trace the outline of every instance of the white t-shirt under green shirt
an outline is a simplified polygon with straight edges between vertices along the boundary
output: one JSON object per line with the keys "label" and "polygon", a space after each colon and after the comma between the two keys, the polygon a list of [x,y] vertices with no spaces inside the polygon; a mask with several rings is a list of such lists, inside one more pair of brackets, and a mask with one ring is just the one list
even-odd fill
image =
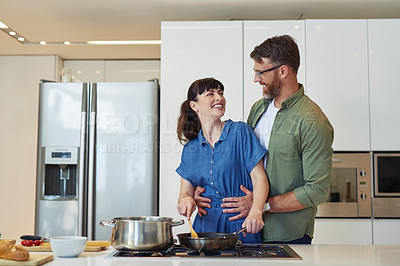
{"label": "white t-shirt under green shirt", "polygon": [[[279,110],[280,109],[274,106],[275,99],[273,99],[270,103],[267,109],[263,114],[259,120],[256,126],[254,131],[260,142],[262,146],[266,148],[268,151],[268,145],[271,133],[271,132],[276,115]],[[265,154],[264,159],[264,169],[266,165],[266,155]]]}

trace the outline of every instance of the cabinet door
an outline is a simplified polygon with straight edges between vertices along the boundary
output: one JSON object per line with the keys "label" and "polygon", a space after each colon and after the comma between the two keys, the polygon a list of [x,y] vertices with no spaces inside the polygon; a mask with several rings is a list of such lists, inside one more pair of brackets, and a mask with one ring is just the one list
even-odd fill
{"label": "cabinet door", "polygon": [[313,244],[340,244],[363,245],[368,245],[372,244],[372,223],[371,219],[319,219],[317,218],[315,222]]}
{"label": "cabinet door", "polygon": [[306,86],[309,97],[319,105],[330,121],[334,128],[335,132],[333,148],[338,151],[370,151],[369,124],[368,69],[367,46],[367,20],[306,20],[306,78],[307,82]]}
{"label": "cabinet door", "polygon": [[111,82],[141,82],[150,80],[155,78],[160,79],[160,60],[105,60],[104,65],[104,74],[105,76],[104,81]]}
{"label": "cabinet door", "polygon": [[105,65],[105,60],[64,60],[64,67],[71,69],[72,77],[72,82],[102,82],[106,81],[104,73]]}
{"label": "cabinet door", "polygon": [[400,140],[399,136],[400,128],[400,104],[397,102],[400,97],[400,90],[397,77],[400,69],[400,38],[398,33],[400,32],[400,19],[384,20],[368,20],[369,67],[371,122],[371,150],[400,150]]}
{"label": "cabinet door", "polygon": [[[179,217],[176,208],[180,185],[180,177],[175,171],[180,162],[182,146],[177,139],[176,130],[180,106],[187,96],[187,91],[191,83],[199,78],[213,77],[219,80],[224,84],[225,90],[224,94],[227,102],[226,111],[223,119],[242,120],[243,116],[242,101],[242,22],[236,21],[227,22],[162,22],[161,72],[160,141],[160,216]],[[174,233],[180,231],[187,233],[189,229],[186,225],[174,228]]]}
{"label": "cabinet door", "polygon": [[400,245],[400,219],[374,219],[373,222],[373,244],[376,245]]}
{"label": "cabinet door", "polygon": [[300,67],[298,73],[298,81],[304,85],[305,81],[305,60],[304,29],[304,21],[244,21],[243,39],[244,47],[243,46],[244,53],[243,57],[244,71],[244,75],[243,79],[244,83],[244,118],[247,119],[251,106],[258,100],[263,97],[261,85],[257,83],[254,83],[253,59],[250,58],[250,54],[256,46],[260,44],[265,40],[271,37],[279,35],[290,35],[296,40],[300,51],[300,59],[301,57]]}

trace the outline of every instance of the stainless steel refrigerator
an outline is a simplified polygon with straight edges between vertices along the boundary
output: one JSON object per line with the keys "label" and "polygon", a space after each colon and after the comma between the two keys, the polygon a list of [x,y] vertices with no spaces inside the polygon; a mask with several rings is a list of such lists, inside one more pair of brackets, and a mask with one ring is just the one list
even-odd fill
{"label": "stainless steel refrigerator", "polygon": [[100,220],[109,220],[115,217],[128,216],[141,216],[158,215],[159,99],[159,88],[157,80],[145,82],[60,83],[41,81],[40,86],[37,166],[36,211],[35,234],[45,237],[65,235],[85,235],[90,240],[110,240],[111,230],[99,225]]}

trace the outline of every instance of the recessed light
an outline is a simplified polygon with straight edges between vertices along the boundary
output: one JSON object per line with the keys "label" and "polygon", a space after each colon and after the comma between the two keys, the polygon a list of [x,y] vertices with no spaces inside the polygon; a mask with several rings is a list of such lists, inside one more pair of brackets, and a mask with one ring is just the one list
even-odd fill
{"label": "recessed light", "polygon": [[4,29],[8,28],[8,26],[2,22],[0,20],[0,28]]}
{"label": "recessed light", "polygon": [[65,46],[66,45],[70,45],[72,43],[69,41],[64,41]]}
{"label": "recessed light", "polygon": [[16,35],[16,32],[12,31],[11,32],[10,30],[9,35],[14,36]]}
{"label": "recessed light", "polygon": [[22,42],[25,41],[25,38],[21,37],[16,38],[19,39],[17,40]]}
{"label": "recessed light", "polygon": [[101,45],[147,45],[151,44],[150,45],[154,44],[157,45],[161,44],[161,40],[128,40],[126,41],[87,41],[88,44]]}
{"label": "recessed light", "polygon": [[46,45],[48,43],[45,41],[40,41],[41,46],[42,45]]}

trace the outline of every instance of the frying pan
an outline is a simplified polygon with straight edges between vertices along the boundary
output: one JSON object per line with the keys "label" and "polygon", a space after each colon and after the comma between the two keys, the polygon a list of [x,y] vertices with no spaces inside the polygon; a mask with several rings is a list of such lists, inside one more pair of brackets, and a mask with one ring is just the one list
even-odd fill
{"label": "frying pan", "polygon": [[235,246],[238,239],[238,234],[246,230],[245,227],[233,233],[198,233],[198,238],[191,237],[191,233],[177,234],[178,238],[181,245],[189,249],[196,250],[206,251],[219,250],[217,251],[232,250]]}

